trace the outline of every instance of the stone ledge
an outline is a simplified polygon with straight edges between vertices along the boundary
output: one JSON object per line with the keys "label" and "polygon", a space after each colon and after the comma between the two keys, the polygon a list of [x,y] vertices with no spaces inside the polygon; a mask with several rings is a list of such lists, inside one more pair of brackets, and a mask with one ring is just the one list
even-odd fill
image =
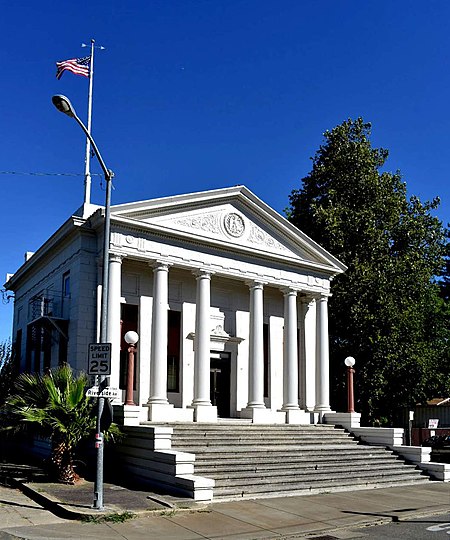
{"label": "stone ledge", "polygon": [[359,428],[360,424],[361,414],[356,412],[352,413],[343,413],[331,412],[327,412],[323,414],[323,423],[328,424],[332,424],[341,426],[350,431],[354,428]]}
{"label": "stone ledge", "polygon": [[361,427],[357,428],[352,428],[348,430],[355,436],[358,437],[363,441],[376,446],[382,446],[392,448],[395,446],[403,446],[403,442],[404,432],[403,428],[389,428],[367,427]]}
{"label": "stone ledge", "polygon": [[407,460],[413,463],[417,464],[430,462],[431,456],[431,447],[411,446],[406,446],[400,445],[398,446],[393,446],[392,448],[395,452],[403,457]]}
{"label": "stone ledge", "polygon": [[434,478],[441,481],[446,482],[450,482],[450,463],[426,462],[428,463],[419,463],[418,466],[427,473]]}

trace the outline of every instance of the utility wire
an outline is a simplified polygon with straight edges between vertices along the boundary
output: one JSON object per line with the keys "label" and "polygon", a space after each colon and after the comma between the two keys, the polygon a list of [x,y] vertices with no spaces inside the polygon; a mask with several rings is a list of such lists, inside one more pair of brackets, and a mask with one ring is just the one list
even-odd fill
{"label": "utility wire", "polygon": [[[55,176],[78,177],[83,177],[86,175],[79,173],[56,173],[34,172],[29,172],[7,171],[0,171],[0,175],[20,175],[43,176]],[[103,173],[91,173],[91,177],[95,176],[103,178]],[[100,187],[104,192],[103,180],[100,183]],[[111,184],[111,189],[115,190],[114,184]]]}
{"label": "utility wire", "polygon": [[[58,173],[36,172],[28,172],[6,171],[0,171],[0,174],[5,175],[21,175],[44,176],[65,176],[74,177],[85,176],[84,174],[78,173]],[[103,176],[103,174],[99,173],[91,173],[91,176]]]}

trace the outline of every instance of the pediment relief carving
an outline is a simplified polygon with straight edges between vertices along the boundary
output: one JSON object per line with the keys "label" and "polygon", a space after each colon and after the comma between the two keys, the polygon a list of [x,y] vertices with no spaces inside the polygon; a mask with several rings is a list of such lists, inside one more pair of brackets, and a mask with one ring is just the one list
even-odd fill
{"label": "pediment relief carving", "polygon": [[220,234],[220,225],[219,220],[217,214],[211,213],[199,215],[188,216],[174,220],[175,225],[180,225],[184,227],[196,229],[216,234]]}
{"label": "pediment relief carving", "polygon": [[198,232],[211,234],[229,241],[237,240],[241,243],[252,244],[267,249],[283,252],[291,251],[278,241],[272,236],[245,216],[235,211],[223,211],[221,212],[211,212],[186,216],[181,217],[173,221],[174,224],[187,229],[193,229]]}

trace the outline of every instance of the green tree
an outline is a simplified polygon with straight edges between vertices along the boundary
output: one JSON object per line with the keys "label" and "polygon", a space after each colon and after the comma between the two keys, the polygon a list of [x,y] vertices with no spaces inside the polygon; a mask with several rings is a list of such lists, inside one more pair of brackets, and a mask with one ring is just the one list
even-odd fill
{"label": "green tree", "polygon": [[[74,469],[73,452],[81,440],[90,436],[95,432],[95,426],[96,400],[90,399],[86,396],[87,377],[83,372],[76,377],[69,365],[63,365],[43,375],[22,373],[15,381],[14,392],[7,401],[7,419],[9,426],[30,425],[37,428],[36,432],[43,436],[51,439],[52,447],[50,462],[51,473],[55,475],[58,482],[71,484],[75,483],[77,476]],[[119,429],[113,424],[108,431],[112,435],[119,435]]]}
{"label": "green tree", "polygon": [[0,342],[0,403],[5,403],[6,399],[10,393],[15,373],[11,343],[8,339],[7,341]]}
{"label": "green tree", "polygon": [[[449,304],[450,302],[450,241],[447,244],[445,256],[445,265],[441,280],[440,280],[439,284],[441,288],[441,294],[444,300]],[[448,228],[446,232],[447,234],[447,239],[450,240],[450,230]],[[446,226],[450,228],[450,223]]]}
{"label": "green tree", "polygon": [[416,197],[408,198],[405,184],[398,171],[394,174],[381,171],[389,154],[386,149],[372,147],[370,141],[371,125],[360,119],[346,121],[324,134],[325,140],[313,159],[312,171],[302,180],[301,188],[290,194],[289,220],[347,265],[349,270],[333,281],[330,303],[330,355],[333,405],[342,410],[345,405],[342,400],[345,396],[343,359],[349,354],[357,358],[356,388],[358,408],[366,422],[385,416],[391,421],[396,407],[410,406],[435,394],[440,395],[448,384],[449,365],[445,363],[445,349],[448,332],[445,325],[445,302],[441,299],[435,277],[442,273],[446,245],[445,232],[441,223],[431,212],[440,204],[438,199],[423,203]]}

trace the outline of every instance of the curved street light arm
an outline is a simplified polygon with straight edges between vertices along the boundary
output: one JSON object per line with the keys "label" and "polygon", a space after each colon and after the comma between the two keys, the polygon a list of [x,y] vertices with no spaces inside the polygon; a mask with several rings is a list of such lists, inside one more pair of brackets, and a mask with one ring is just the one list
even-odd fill
{"label": "curved street light arm", "polygon": [[108,169],[93,138],[84,124],[77,115],[73,112],[73,117],[80,126],[86,135],[90,142],[93,150],[97,158],[105,176],[106,180],[110,180],[115,176],[112,170]]}

